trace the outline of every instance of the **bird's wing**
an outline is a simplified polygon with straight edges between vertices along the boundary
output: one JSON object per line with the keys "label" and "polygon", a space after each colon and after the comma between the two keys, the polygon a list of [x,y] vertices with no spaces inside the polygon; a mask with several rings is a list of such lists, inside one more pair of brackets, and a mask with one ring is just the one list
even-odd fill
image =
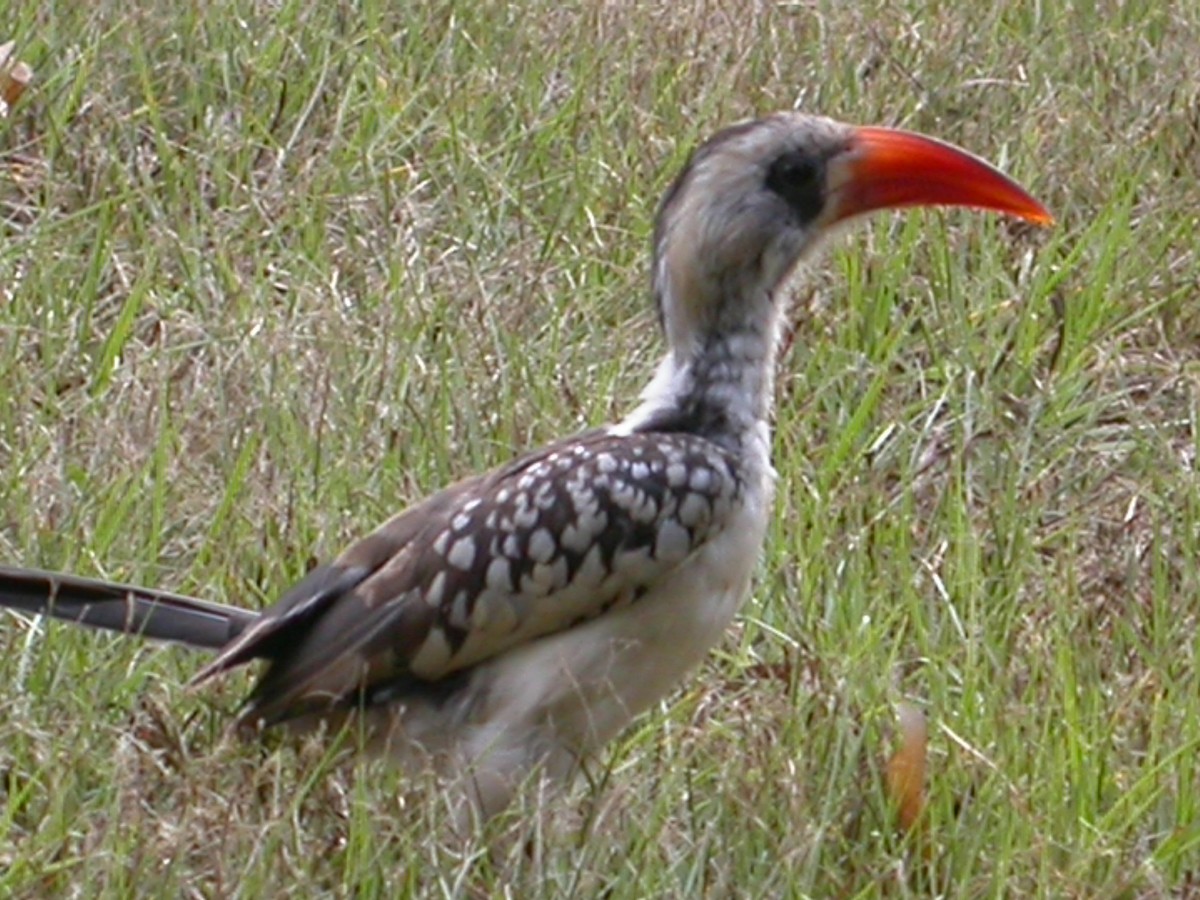
{"label": "bird's wing", "polygon": [[255,657],[272,660],[248,701],[244,720],[269,722],[317,711],[323,705],[370,701],[399,684],[431,685],[508,649],[635,601],[723,528],[744,487],[733,455],[707,439],[679,433],[617,434],[599,430],[553,445],[493,472],[452,486],[395,518],[344,552],[336,561],[313,572],[196,676],[198,682]]}

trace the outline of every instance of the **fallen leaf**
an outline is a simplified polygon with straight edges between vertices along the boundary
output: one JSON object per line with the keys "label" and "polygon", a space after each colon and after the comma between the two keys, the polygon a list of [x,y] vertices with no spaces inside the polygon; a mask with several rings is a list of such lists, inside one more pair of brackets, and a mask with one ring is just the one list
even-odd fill
{"label": "fallen leaf", "polygon": [[0,115],[7,115],[8,111],[20,98],[32,80],[34,71],[26,62],[11,59],[15,46],[14,40],[0,45]]}
{"label": "fallen leaf", "polygon": [[900,744],[886,764],[886,779],[888,796],[895,805],[900,828],[906,832],[912,832],[920,823],[925,804],[925,782],[927,765],[928,729],[925,717],[917,707],[907,703],[901,703],[897,710],[899,722]]}

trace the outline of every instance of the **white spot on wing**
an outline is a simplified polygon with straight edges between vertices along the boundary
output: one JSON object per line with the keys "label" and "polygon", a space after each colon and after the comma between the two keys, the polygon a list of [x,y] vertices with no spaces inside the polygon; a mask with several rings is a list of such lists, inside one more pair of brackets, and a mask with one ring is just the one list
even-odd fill
{"label": "white spot on wing", "polygon": [[649,523],[655,520],[658,515],[658,505],[652,497],[645,493],[639,492],[637,498],[637,502],[631,509],[631,517],[636,521],[643,523]]}
{"label": "white spot on wing", "polygon": [[556,502],[556,497],[551,483],[547,481],[542,483],[536,491],[534,497],[534,505],[541,510],[547,510],[553,507]]}
{"label": "white spot on wing", "polygon": [[449,564],[461,570],[467,570],[473,565],[476,551],[474,537],[466,536],[455,541],[446,557]]}
{"label": "white spot on wing", "polygon": [[682,561],[688,554],[690,550],[690,540],[687,530],[676,521],[666,521],[660,526],[655,544],[654,554],[657,559],[663,562],[672,563]]}
{"label": "white spot on wing", "polygon": [[547,563],[554,555],[557,548],[553,535],[545,528],[537,528],[530,536],[528,545],[530,558],[538,563]]}
{"label": "white spot on wing", "polygon": [[434,542],[433,548],[439,555],[444,555],[449,545],[451,534],[449,531],[442,531]]}
{"label": "white spot on wing", "polygon": [[572,586],[583,590],[592,590],[599,586],[608,573],[602,562],[599,545],[595,545],[589,550],[579,566]]}
{"label": "white spot on wing", "polygon": [[491,560],[486,573],[486,584],[490,590],[498,592],[509,592],[511,588],[511,565],[508,560],[502,557],[498,557]]}
{"label": "white spot on wing", "polygon": [[425,598],[427,603],[432,606],[438,606],[442,602],[445,588],[446,576],[444,572],[438,572],[431,582],[428,590],[425,594]]}
{"label": "white spot on wing", "polygon": [[661,561],[651,559],[650,549],[646,547],[638,547],[619,554],[614,561],[614,571],[620,574],[623,581],[636,583],[648,581],[661,571]]}
{"label": "white spot on wing", "polygon": [[507,633],[515,629],[519,623],[516,612],[511,605],[499,596],[489,594],[480,597],[476,604],[472,617],[472,625],[482,631],[490,631],[494,633]]}
{"label": "white spot on wing", "polygon": [[533,568],[530,575],[530,579],[537,586],[539,593],[548,593],[563,586],[566,580],[567,572],[566,558],[560,557],[552,563],[538,565]]}
{"label": "white spot on wing", "polygon": [[678,516],[681,523],[688,528],[695,528],[707,516],[709,509],[709,503],[701,494],[689,493],[684,498],[678,510]]}
{"label": "white spot on wing", "polygon": [[513,514],[513,521],[516,527],[520,529],[526,529],[531,528],[536,525],[539,518],[539,512],[536,508],[530,507],[521,507]]}
{"label": "white spot on wing", "polygon": [[429,630],[428,635],[411,661],[411,668],[417,675],[431,676],[440,674],[444,671],[452,656],[450,647],[441,628],[435,627]]}
{"label": "white spot on wing", "polygon": [[580,527],[576,524],[566,526],[560,536],[559,541],[564,549],[574,553],[582,553],[587,549],[592,541],[592,536],[590,532]]}
{"label": "white spot on wing", "polygon": [[469,593],[465,590],[460,590],[455,596],[451,608],[449,621],[460,627],[465,627],[468,623],[469,599]]}

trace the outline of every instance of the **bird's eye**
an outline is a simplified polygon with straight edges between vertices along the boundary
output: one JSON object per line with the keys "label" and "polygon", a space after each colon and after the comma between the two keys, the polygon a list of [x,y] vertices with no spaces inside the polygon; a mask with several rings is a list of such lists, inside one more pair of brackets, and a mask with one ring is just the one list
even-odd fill
{"label": "bird's eye", "polygon": [[804,150],[793,150],[776,158],[767,170],[765,186],[785,200],[802,224],[817,218],[824,204],[824,165],[820,158]]}

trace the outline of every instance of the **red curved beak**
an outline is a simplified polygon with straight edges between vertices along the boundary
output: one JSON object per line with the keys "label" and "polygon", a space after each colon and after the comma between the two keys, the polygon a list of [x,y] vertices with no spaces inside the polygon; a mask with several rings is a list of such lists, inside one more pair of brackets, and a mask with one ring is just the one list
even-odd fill
{"label": "red curved beak", "polygon": [[993,210],[1016,216],[1040,225],[1051,225],[1054,220],[1048,210],[1015,182],[986,162],[952,145],[915,133],[879,127],[859,127],[854,130],[849,149],[830,163],[834,168],[831,193],[833,222],[875,210],[922,205],[962,206]]}

